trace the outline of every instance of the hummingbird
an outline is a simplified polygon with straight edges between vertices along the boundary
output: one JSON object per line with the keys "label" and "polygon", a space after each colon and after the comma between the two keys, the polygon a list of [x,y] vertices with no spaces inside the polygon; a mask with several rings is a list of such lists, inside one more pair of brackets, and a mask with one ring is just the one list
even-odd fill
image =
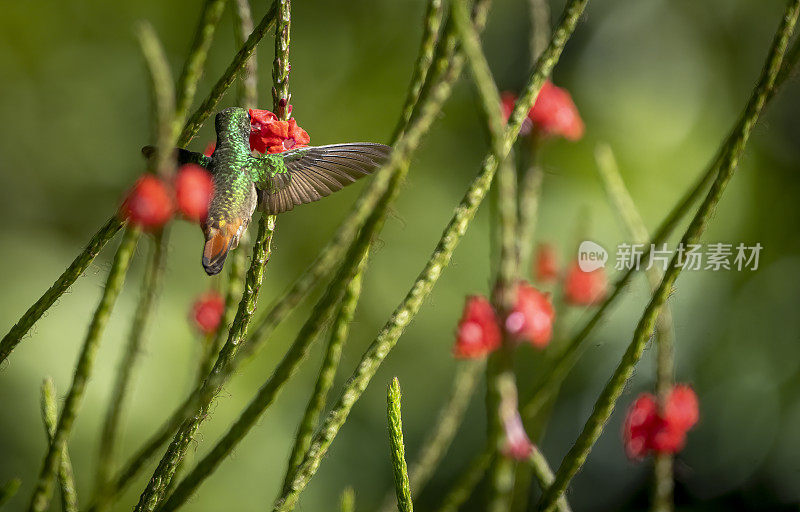
{"label": "hummingbird", "polygon": [[[266,214],[278,214],[291,210],[294,206],[319,200],[381,167],[388,159],[392,147],[381,144],[364,142],[302,147],[278,153],[254,156],[249,144],[251,125],[248,111],[240,107],[231,107],[219,112],[215,117],[216,147],[211,156],[178,148],[177,159],[179,165],[190,163],[200,165],[209,171],[213,177],[214,189],[206,220],[201,225],[205,239],[201,262],[207,275],[215,275],[221,271],[229,251],[237,247],[241,236],[247,228],[257,207]],[[149,158],[156,152],[152,146],[146,146],[141,151]]]}

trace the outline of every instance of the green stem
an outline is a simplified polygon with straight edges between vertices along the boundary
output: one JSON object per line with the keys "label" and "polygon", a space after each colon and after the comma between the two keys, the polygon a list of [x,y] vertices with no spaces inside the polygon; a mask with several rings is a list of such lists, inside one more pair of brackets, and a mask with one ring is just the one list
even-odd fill
{"label": "green stem", "polygon": [[174,120],[172,124],[173,136],[177,138],[178,133],[186,118],[189,109],[194,99],[196,91],[216,28],[224,10],[226,0],[206,0],[203,4],[199,22],[196,29],[190,50],[177,84],[177,96]]}
{"label": "green stem", "polygon": [[[550,466],[546,459],[539,449],[534,446],[533,451],[528,460],[530,466],[532,470],[533,474],[542,490],[546,489],[553,483],[554,475]],[[560,512],[572,512],[565,495],[558,499],[557,507]]]}
{"label": "green stem", "polygon": [[[67,447],[64,445],[61,455],[58,471],[58,477],[60,485],[62,510],[65,512],[77,512],[78,508],[78,502],[72,466]],[[41,391],[41,411],[47,437],[48,443],[51,443],[56,429],[57,417],[56,394],[56,389],[52,378],[48,377],[43,380]]]}
{"label": "green stem", "polygon": [[436,512],[456,512],[468,499],[488,468],[493,458],[495,452],[494,446],[487,443],[479,454],[475,455],[457,480],[453,487],[445,496],[441,505]]}
{"label": "green stem", "polygon": [[277,11],[276,2],[271,7],[250,35],[237,53],[229,66],[214,86],[209,94],[194,113],[189,118],[178,140],[178,147],[185,147],[195,136],[204,122],[211,114],[225,93],[233,83],[238,75],[244,67],[255,50],[256,46],[269,30],[275,21]]}
{"label": "green stem", "polygon": [[114,466],[115,452],[123,409],[126,403],[133,370],[141,353],[144,336],[156,302],[163,276],[168,245],[165,241],[165,232],[155,234],[150,262],[143,278],[140,296],[128,336],[128,342],[119,364],[115,382],[110,398],[101,436],[96,479],[96,490],[102,489],[106,485]]}
{"label": "green stem", "polygon": [[358,399],[385,358],[394,346],[407,325],[416,314],[450,260],[455,249],[486,194],[498,165],[507,155],[518,134],[524,115],[531,107],[536,95],[558,59],[588,0],[571,0],[568,4],[564,18],[533,73],[522,97],[516,106],[506,130],[501,154],[491,151],[484,161],[481,171],[470,186],[427,263],[405,298],[397,307],[388,321],[364,355],[356,371],[351,377],[337,403],[317,432],[307,455],[300,467],[289,491],[276,501],[274,511],[287,511],[293,509],[302,491],[315,473],[324,455]]}
{"label": "green stem", "polygon": [[529,11],[531,26],[530,49],[531,59],[534,63],[546,46],[550,36],[550,9],[548,0],[529,0]]}
{"label": "green stem", "polygon": [[349,328],[355,314],[362,287],[362,274],[359,270],[346,285],[345,291],[333,324],[323,361],[312,393],[299,426],[289,459],[284,479],[284,490],[290,484],[294,476],[295,469],[302,461],[309,447],[314,430],[318,424],[339,366],[342,350],[349,333]]}
{"label": "green stem", "polygon": [[[240,80],[240,85],[238,93],[238,100],[239,104],[248,109],[257,107],[258,90],[257,89],[257,65],[256,50],[254,49],[250,57],[245,61],[244,66]],[[240,47],[244,45],[246,41],[245,35],[253,32],[253,23],[249,0],[235,0],[235,5],[237,18],[234,24],[234,32],[236,44]]]}
{"label": "green stem", "polygon": [[52,490],[52,479],[55,472],[61,455],[66,446],[67,440],[84,394],[87,383],[93,371],[95,357],[100,344],[101,336],[123,284],[128,267],[140,236],[140,231],[134,227],[128,227],[125,232],[112,264],[102,296],[92,318],[76,367],[72,382],[48,450],[44,458],[42,466],[28,509],[32,512],[41,512],[47,508]]}
{"label": "green stem", "polygon": [[429,71],[433,65],[438,36],[444,12],[442,0],[428,0],[424,21],[423,35],[406,99],[399,119],[391,139],[396,141],[406,129],[418,102]]}
{"label": "green stem", "polygon": [[[632,341],[615,371],[596,402],[592,413],[572,448],[568,452],[557,472],[553,483],[543,495],[538,505],[538,510],[547,511],[553,510],[557,501],[582,465],[599,436],[638,360],[655,326],[656,319],[661,308],[666,301],[681,270],[680,252],[676,251],[670,265],[638,324]],[[800,0],[792,0],[787,6],[779,28],[774,39],[760,79],[736,127],[732,132],[733,136],[723,152],[719,173],[681,240],[684,247],[698,241],[714,212],[726,187],[733,175],[754,126],[770,95],[781,67],[781,63],[800,11]]]}
{"label": "green stem", "polygon": [[92,238],[86,247],[67,268],[55,282],[23,315],[4,337],[0,343],[0,364],[4,361],[34,324],[83,273],[104,247],[122,227],[124,223],[118,216],[114,215],[106,223]]}
{"label": "green stem", "polygon": [[399,512],[413,512],[413,506],[407,466],[405,458],[405,450],[403,439],[401,412],[401,392],[398,379],[395,377],[390,384],[387,394],[387,414],[390,450],[397,500],[397,507]]}
{"label": "green stem", "polygon": [[154,510],[162,500],[176,469],[186,452],[200,425],[205,418],[215,397],[221,389],[224,382],[221,376],[233,362],[240,345],[246,334],[247,328],[255,310],[266,264],[269,258],[274,230],[274,216],[261,216],[257,237],[254,243],[251,264],[246,276],[245,289],[227,339],[212,370],[200,389],[196,401],[192,405],[193,414],[182,422],[172,441],[140,498],[135,510],[137,512]]}
{"label": "green stem", "polygon": [[516,239],[518,263],[520,271],[523,275],[530,271],[530,261],[533,245],[534,233],[538,216],[538,209],[544,172],[537,162],[537,149],[534,141],[529,141],[529,160],[520,174],[521,174],[519,197],[519,216]]}
{"label": "green stem", "polygon": [[288,120],[290,116],[288,105],[290,100],[288,84],[288,75],[290,70],[289,53],[291,17],[291,0],[277,0],[275,39],[275,55],[272,72],[273,82],[272,92],[273,102],[273,110],[280,119]]}
{"label": "green stem", "polygon": [[340,502],[340,512],[355,512],[355,492],[352,487],[348,486],[343,491],[341,495]]}
{"label": "green stem", "polygon": [[175,164],[173,147],[175,138],[173,131],[175,104],[175,95],[172,76],[165,54],[153,27],[147,22],[140,22],[137,27],[136,32],[150,77],[151,93],[154,99],[151,103],[153,111],[153,121],[156,144],[156,154],[153,160],[154,170],[160,176],[167,177],[172,174]]}
{"label": "green stem", "polygon": [[[633,243],[644,244],[650,237],[644,222],[623,181],[611,148],[605,144],[596,146],[595,157],[599,173],[602,179],[605,190]],[[656,323],[657,375],[656,391],[662,408],[674,382],[674,332],[671,308],[666,303],[661,310]],[[654,464],[654,482],[652,511],[657,512],[671,512],[673,508],[673,457],[669,454],[656,454]],[[663,271],[654,265],[646,271],[652,294],[656,290],[663,276]]]}
{"label": "green stem", "polygon": [[2,507],[6,504],[15,496],[21,485],[21,480],[18,478],[13,478],[1,486],[0,487],[0,507]]}
{"label": "green stem", "polygon": [[[416,461],[412,463],[409,472],[409,479],[414,497],[418,497],[448,450],[463,419],[481,375],[486,367],[484,361],[470,361],[460,364],[453,381],[449,395],[438,414],[436,423],[430,430],[420,450]],[[384,512],[391,512],[395,506],[393,496],[388,494],[381,509]]]}

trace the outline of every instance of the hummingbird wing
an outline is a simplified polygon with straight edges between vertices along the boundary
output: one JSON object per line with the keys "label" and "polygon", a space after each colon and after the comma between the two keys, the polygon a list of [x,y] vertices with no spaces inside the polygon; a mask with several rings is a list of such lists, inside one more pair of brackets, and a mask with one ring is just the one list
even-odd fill
{"label": "hummingbird wing", "polygon": [[268,214],[276,214],[290,210],[296,205],[313,202],[325,197],[362,177],[370,174],[385,164],[391,151],[391,147],[375,143],[348,143],[331,145],[307,147],[271,155],[256,160],[253,176],[256,186],[259,191],[261,208]]}
{"label": "hummingbird wing", "polygon": [[[211,158],[201,153],[194,152],[180,148],[175,149],[178,165],[192,164],[196,164],[208,169],[211,163]],[[154,146],[147,145],[142,148],[142,153],[148,160],[154,157],[156,151]]]}

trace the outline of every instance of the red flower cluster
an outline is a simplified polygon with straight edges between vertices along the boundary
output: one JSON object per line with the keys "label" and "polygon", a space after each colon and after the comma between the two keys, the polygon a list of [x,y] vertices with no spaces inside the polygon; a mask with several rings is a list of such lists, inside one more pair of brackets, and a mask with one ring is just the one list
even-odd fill
{"label": "red flower cluster", "polygon": [[196,299],[192,306],[190,318],[193,324],[198,331],[204,334],[210,334],[215,333],[221,323],[224,310],[224,299],[217,291],[209,291]]}
{"label": "red flower cluster", "polygon": [[607,278],[602,267],[590,272],[583,272],[577,263],[573,263],[568,271],[564,281],[564,295],[566,302],[572,305],[578,305],[589,306],[602,302],[605,298],[607,291]]}
{"label": "red flower cluster", "polygon": [[623,438],[626,452],[631,459],[641,459],[651,452],[671,454],[677,453],[683,448],[687,431],[695,425],[699,418],[699,407],[696,394],[689,385],[676,385],[667,397],[662,411],[660,411],[655,397],[649,393],[642,394],[635,400],[627,412],[623,432]]}
{"label": "red flower cluster", "polygon": [[[539,93],[534,104],[527,117],[538,132],[546,136],[560,136],[573,141],[579,140],[583,136],[585,129],[584,124],[569,92],[554,85],[551,81],[546,81]],[[513,93],[506,92],[501,96],[503,108],[506,119],[511,115],[516,97]]]}
{"label": "red flower cluster", "polygon": [[543,348],[548,344],[552,336],[555,311],[551,303],[549,295],[541,292],[527,283],[520,283],[517,288],[516,304],[505,320],[506,331],[517,340],[526,340],[538,348]]}
{"label": "red flower cluster", "polygon": [[200,166],[188,164],[179,169],[173,183],[169,183],[154,175],[146,175],[140,178],[129,191],[120,209],[121,215],[130,222],[146,230],[151,231],[159,229],[170,220],[177,210],[188,219],[199,223],[205,219],[210,201],[213,194],[213,181],[209,172]]}
{"label": "red flower cluster", "polygon": [[[310,142],[310,138],[307,132],[298,126],[293,117],[287,121],[279,120],[275,114],[267,110],[250,109],[249,113],[251,120],[251,130],[249,140],[251,149],[263,153],[277,153],[296,148],[307,146]],[[291,105],[288,110],[291,111]]]}
{"label": "red flower cluster", "polygon": [[[478,358],[487,355],[500,347],[502,342],[501,322],[493,307],[484,296],[469,296],[466,301],[462,316],[458,324],[454,349],[454,355],[459,358]],[[555,314],[548,295],[542,293],[527,283],[520,283],[517,288],[516,304],[505,320],[504,324],[506,332],[517,341],[527,341],[539,348],[546,346],[550,341]]]}

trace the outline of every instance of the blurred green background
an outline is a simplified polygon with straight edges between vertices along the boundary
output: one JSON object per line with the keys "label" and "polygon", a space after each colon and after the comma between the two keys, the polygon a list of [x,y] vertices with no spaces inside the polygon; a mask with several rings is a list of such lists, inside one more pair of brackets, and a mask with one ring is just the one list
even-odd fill
{"label": "blurred green background", "polygon": [[[199,12],[199,0],[112,2],[4,2],[0,24],[0,325],[3,331],[49,286],[116,206],[125,190],[144,169],[138,148],[149,142],[147,79],[131,27],[140,19],[153,22],[177,76]],[[800,315],[800,203],[800,103],[795,80],[769,105],[704,241],[764,245],[758,271],[687,272],[680,277],[672,302],[676,324],[678,380],[693,383],[701,399],[701,419],[676,463],[677,499],[681,510],[795,510],[800,498]],[[597,142],[608,142],[616,152],[626,183],[651,230],[703,169],[745,103],[757,77],[785,3],[780,0],[632,1],[591,1],[553,76],[556,84],[569,88],[587,125],[586,136],[579,143],[552,142],[542,156],[546,172],[537,238],[557,244],[566,260],[579,225],[588,225],[590,237],[610,249],[627,239],[602,192],[592,155]],[[397,120],[419,41],[424,2],[355,0],[346,2],[294,1],[290,81],[294,114],[316,144],[362,140],[385,141]],[[392,375],[401,378],[407,452],[411,460],[435,417],[458,363],[451,356],[454,326],[467,293],[486,293],[490,281],[489,204],[487,200],[437,287],[359,402],[302,499],[301,511],[332,510],[344,485],[355,486],[359,510],[376,510],[392,483],[385,428],[385,389]],[[343,359],[334,395],[425,262],[487,148],[473,87],[463,79],[423,144],[373,254],[359,311]],[[62,399],[71,380],[73,365],[113,253],[115,240],[0,367],[0,482],[19,475],[24,485],[8,510],[23,510],[46,448],[38,410],[41,378],[53,375]],[[193,380],[201,343],[186,321],[192,299],[213,285],[200,266],[201,234],[198,227],[180,221],[173,225],[166,285],[135,379],[123,437],[126,458],[183,398]],[[321,356],[321,343],[252,432],[184,508],[191,511],[264,510],[278,491],[295,428],[310,392]],[[640,276],[589,341],[590,347],[567,382],[541,448],[554,466],[566,453],[630,338],[647,298],[647,284]],[[627,461],[619,438],[623,411],[637,393],[654,387],[654,353],[648,349],[608,426],[570,490],[571,504],[579,511],[647,509],[650,464]],[[149,240],[144,240],[103,339],[95,371],[70,441],[80,497],[85,504],[91,492],[101,422],[133,309]],[[362,182],[326,200],[281,216],[260,304],[281,292],[312,260],[364,186]],[[273,336],[266,349],[231,382],[214,407],[190,453],[190,461],[205,453],[270,373],[314,302],[308,301]],[[527,1],[495,0],[483,41],[499,87],[516,91],[524,84],[529,69]],[[446,459],[417,504],[420,511],[433,507],[483,441],[485,426],[481,389]],[[197,96],[204,96],[234,53],[231,10],[225,12]],[[268,109],[272,40],[269,36],[259,48],[260,105]],[[150,467],[117,508],[129,509],[151,473]],[[193,144],[201,150],[213,135],[207,125]],[[464,510],[483,510],[480,488]],[[259,20],[270,2],[255,2],[253,15]],[[520,360],[530,360],[532,350],[523,347]],[[564,1],[553,1],[554,21]],[[220,107],[233,104],[232,92]]]}

